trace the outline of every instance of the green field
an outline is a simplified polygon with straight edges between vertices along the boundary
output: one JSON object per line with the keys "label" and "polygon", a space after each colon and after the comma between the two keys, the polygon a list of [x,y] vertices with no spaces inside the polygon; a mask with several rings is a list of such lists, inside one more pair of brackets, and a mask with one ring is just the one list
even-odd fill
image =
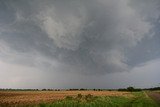
{"label": "green field", "polygon": [[43,103],[42,103],[36,106],[41,107],[159,107],[152,99],[147,96],[145,92],[133,92],[133,97],[114,96],[98,96],[100,97],[89,95],[91,94],[83,96],[80,94],[76,96],[78,97],[72,97],[68,96],[63,100],[57,101],[53,103],[47,103],[49,104]]}

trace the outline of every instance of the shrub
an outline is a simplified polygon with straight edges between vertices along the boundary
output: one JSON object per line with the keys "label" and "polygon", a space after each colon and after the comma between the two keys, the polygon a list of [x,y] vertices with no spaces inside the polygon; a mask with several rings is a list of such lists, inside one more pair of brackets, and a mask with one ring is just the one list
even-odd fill
{"label": "shrub", "polygon": [[78,94],[77,97],[79,99],[83,98],[82,97],[82,94]]}
{"label": "shrub", "polygon": [[92,101],[94,97],[92,96],[94,95],[89,94],[85,96],[85,100],[88,101]]}
{"label": "shrub", "polygon": [[68,100],[72,100],[74,98],[71,96],[66,96],[66,98],[64,99]]}

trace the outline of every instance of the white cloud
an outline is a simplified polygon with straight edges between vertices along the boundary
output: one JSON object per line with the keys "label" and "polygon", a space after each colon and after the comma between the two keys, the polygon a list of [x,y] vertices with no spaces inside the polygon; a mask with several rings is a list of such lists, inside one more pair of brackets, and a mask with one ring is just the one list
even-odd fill
{"label": "white cloud", "polygon": [[[85,27],[84,23],[85,21],[85,13],[82,13],[80,9],[78,12],[79,12],[79,16],[77,16],[72,13],[71,14],[68,10],[68,13],[58,13],[57,15],[55,11],[54,13],[54,6],[51,8],[44,9],[44,11],[40,12],[39,16],[38,14],[38,20],[39,18],[42,22],[42,26],[41,27],[48,35],[54,42],[57,47],[61,48],[65,48],[73,50],[77,49],[79,45],[81,42],[81,38],[80,36],[83,31],[84,26]],[[59,15],[60,14],[62,15]]]}

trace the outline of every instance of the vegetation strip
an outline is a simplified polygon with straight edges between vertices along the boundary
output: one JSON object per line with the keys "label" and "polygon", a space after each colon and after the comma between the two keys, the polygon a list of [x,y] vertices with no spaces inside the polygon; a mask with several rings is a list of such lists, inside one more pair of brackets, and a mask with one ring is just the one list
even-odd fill
{"label": "vegetation strip", "polygon": [[43,107],[159,107],[155,102],[148,97],[146,96],[144,92],[133,92],[134,97],[117,96],[97,96],[99,97],[91,95],[90,94],[83,96],[80,94],[76,95],[78,96],[76,97],[67,96],[66,99],[62,100],[63,101],[58,101],[51,104],[41,104],[38,106]]}

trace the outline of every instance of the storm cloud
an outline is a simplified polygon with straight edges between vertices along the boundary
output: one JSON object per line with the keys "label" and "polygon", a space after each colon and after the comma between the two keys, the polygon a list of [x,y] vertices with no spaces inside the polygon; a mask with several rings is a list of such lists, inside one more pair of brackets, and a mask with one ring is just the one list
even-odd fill
{"label": "storm cloud", "polygon": [[[140,64],[160,58],[160,40],[158,28],[159,28],[160,16],[160,4],[159,0],[93,0],[44,0],[17,0],[13,1],[9,0],[0,0],[0,60],[1,65],[7,64],[5,66],[15,65],[15,68],[24,67],[24,70],[33,68],[33,74],[38,75],[46,74],[45,81],[54,81],[50,75],[54,75],[57,73],[63,74],[64,78],[66,73],[74,74],[75,78],[79,75],[83,76],[84,75],[92,76],[99,75],[99,76],[106,75],[112,75],[112,73],[134,72],[134,69]],[[50,80],[46,78],[50,76]],[[41,76],[36,78],[40,78]]]}

